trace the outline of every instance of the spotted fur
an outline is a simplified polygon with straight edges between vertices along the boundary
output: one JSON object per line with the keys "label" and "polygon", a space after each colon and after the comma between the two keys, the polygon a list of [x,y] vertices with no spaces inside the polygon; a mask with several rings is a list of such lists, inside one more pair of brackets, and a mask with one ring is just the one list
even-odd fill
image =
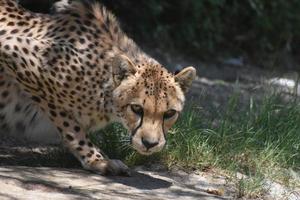
{"label": "spotted fur", "polygon": [[49,15],[32,13],[20,7],[13,0],[0,0],[0,63],[1,79],[4,83],[1,87],[0,111],[7,108],[11,99],[17,98],[9,94],[15,90],[20,90],[26,97],[36,110],[40,109],[51,121],[62,136],[64,143],[81,162],[85,168],[104,174],[108,172],[116,174],[127,172],[128,168],[120,161],[107,159],[94,144],[93,145],[86,134],[88,131],[102,128],[112,122],[121,122],[130,132],[132,146],[139,152],[147,155],[161,150],[165,143],[165,136],[168,130],[175,122],[183,107],[184,101],[184,95],[196,74],[194,67],[188,67],[175,75],[171,74],[155,60],[140,50],[136,44],[124,34],[114,16],[98,3],[87,4],[76,1],[75,2],[63,1],[57,4],[57,14]]}

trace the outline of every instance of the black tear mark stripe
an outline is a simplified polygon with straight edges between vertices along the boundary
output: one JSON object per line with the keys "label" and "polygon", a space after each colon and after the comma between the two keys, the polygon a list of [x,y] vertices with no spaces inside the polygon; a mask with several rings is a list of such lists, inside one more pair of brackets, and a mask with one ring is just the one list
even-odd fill
{"label": "black tear mark stripe", "polygon": [[165,141],[166,141],[166,135],[164,127],[164,121],[163,119],[162,128],[162,129]]}
{"label": "black tear mark stripe", "polygon": [[133,138],[139,128],[142,126],[143,122],[143,115],[141,115],[141,120],[138,126],[132,131],[131,138],[132,140],[132,136]]}

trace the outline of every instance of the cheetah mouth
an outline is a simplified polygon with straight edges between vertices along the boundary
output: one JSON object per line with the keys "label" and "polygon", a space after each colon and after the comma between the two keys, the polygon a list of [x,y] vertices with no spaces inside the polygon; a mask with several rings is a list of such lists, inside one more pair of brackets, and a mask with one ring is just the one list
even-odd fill
{"label": "cheetah mouth", "polygon": [[154,151],[144,150],[137,150],[140,154],[145,155],[150,155],[154,153]]}
{"label": "cheetah mouth", "polygon": [[160,151],[162,150],[160,149],[149,149],[147,150],[143,148],[139,148],[135,146],[132,146],[134,150],[135,149],[139,154],[143,155],[147,155],[145,156],[151,155]]}

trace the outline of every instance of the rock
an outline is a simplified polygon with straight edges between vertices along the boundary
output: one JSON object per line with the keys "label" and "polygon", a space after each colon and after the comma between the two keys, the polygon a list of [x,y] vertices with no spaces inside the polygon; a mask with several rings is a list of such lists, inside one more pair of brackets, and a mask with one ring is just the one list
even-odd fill
{"label": "rock", "polygon": [[298,191],[286,187],[278,183],[267,180],[265,183],[265,188],[268,192],[268,193],[265,197],[266,199],[279,200],[283,199],[288,200],[300,200],[300,191],[298,187]]}
{"label": "rock", "polygon": [[245,64],[244,58],[242,57],[231,57],[233,58],[229,58],[223,61],[223,64],[232,66],[237,67],[243,67]]}

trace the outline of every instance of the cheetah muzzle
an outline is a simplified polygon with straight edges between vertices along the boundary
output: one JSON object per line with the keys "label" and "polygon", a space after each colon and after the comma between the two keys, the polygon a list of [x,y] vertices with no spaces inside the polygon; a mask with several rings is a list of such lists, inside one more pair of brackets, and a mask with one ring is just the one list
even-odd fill
{"label": "cheetah muzzle", "polygon": [[[185,100],[184,96],[196,75],[196,70],[192,67],[185,68],[175,75],[167,71],[162,65],[142,51],[138,47],[121,29],[115,17],[101,5],[97,3],[87,4],[77,1],[71,2],[64,0],[58,3],[57,11],[54,15],[36,14],[24,9],[12,0],[0,0],[0,72],[6,79],[13,80],[20,89],[27,94],[33,103],[50,119],[62,136],[64,144],[78,159],[84,168],[103,174],[128,174],[128,167],[119,160],[110,160],[91,142],[87,135],[89,131],[99,129],[113,122],[120,122],[127,128],[130,135],[132,147],[142,154],[147,155],[160,151],[165,145],[167,132],[176,121],[183,108]],[[3,108],[6,104],[4,99],[0,99],[0,103]],[[4,90],[1,86],[0,92]]]}

